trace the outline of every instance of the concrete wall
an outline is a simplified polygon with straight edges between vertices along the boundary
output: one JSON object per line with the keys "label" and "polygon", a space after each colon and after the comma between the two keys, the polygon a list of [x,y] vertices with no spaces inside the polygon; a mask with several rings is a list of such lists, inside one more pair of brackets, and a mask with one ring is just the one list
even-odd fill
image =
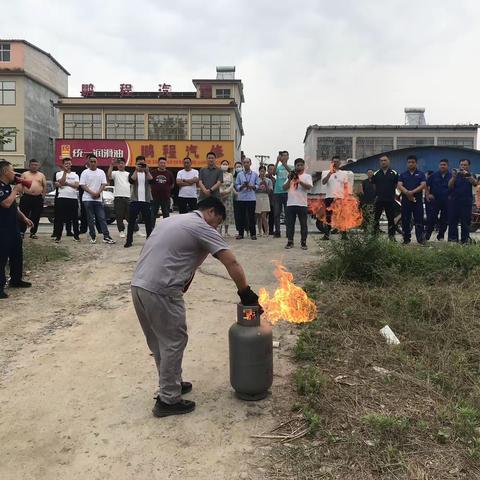
{"label": "concrete wall", "polygon": [[56,169],[54,165],[54,140],[59,136],[58,121],[58,111],[55,107],[52,114],[51,100],[56,103],[59,97],[50,90],[26,77],[25,79],[25,151],[26,159],[35,158],[41,162],[43,171],[49,178]]}
{"label": "concrete wall", "polygon": [[23,168],[25,160],[24,139],[25,130],[24,125],[24,114],[25,106],[24,99],[25,77],[21,76],[7,75],[3,75],[0,69],[0,81],[15,82],[16,88],[16,105],[0,105],[0,127],[13,127],[17,128],[16,148],[16,152],[0,152],[0,158],[4,158],[13,164],[17,168]]}

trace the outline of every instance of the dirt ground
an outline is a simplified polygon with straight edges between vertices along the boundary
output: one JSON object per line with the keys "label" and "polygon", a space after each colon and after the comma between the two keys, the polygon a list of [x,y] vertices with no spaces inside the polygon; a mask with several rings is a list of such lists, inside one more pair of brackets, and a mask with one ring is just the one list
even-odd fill
{"label": "dirt ground", "polygon": [[[157,378],[153,360],[148,351],[130,300],[129,282],[144,239],[137,237],[135,246],[127,250],[121,245],[87,244],[85,237],[79,246],[68,237],[62,242],[72,250],[71,260],[48,264],[28,277],[35,285],[31,290],[11,292],[10,299],[2,301],[0,324],[0,476],[1,480],[108,479],[263,479],[262,458],[268,448],[254,441],[250,436],[265,431],[279,422],[277,405],[292,370],[290,359],[295,333],[289,325],[275,326],[274,338],[282,343],[274,352],[274,382],[271,396],[262,402],[248,403],[236,399],[229,384],[228,351],[228,329],[235,319],[236,292],[222,265],[211,257],[202,266],[185,298],[190,339],[184,360],[184,379],[194,382],[193,392],[186,397],[197,401],[196,412],[184,416],[156,419],[151,414]],[[232,248],[244,266],[253,289],[276,286],[271,260],[282,259],[291,271],[299,273],[316,257],[313,238],[308,253],[298,249],[284,251],[284,239],[260,239],[256,242],[231,240]],[[49,236],[43,234],[38,242],[49,243]]]}

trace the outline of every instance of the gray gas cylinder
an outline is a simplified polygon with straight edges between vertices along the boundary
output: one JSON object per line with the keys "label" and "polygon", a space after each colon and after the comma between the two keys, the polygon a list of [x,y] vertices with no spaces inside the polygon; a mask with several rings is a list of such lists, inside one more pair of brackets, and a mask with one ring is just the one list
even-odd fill
{"label": "gray gas cylinder", "polygon": [[272,330],[270,325],[260,322],[259,306],[246,306],[237,304],[237,322],[230,327],[229,334],[230,369],[230,382],[238,397],[244,400],[259,400],[266,397],[273,380],[273,361]]}

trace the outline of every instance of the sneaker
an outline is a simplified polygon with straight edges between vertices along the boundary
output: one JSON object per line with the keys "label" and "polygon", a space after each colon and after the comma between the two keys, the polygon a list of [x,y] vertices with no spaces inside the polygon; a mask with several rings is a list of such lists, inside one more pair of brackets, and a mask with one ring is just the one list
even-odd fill
{"label": "sneaker", "polygon": [[124,248],[128,248],[132,247],[132,242],[127,242],[124,244]]}
{"label": "sneaker", "polygon": [[71,232],[67,232],[66,235],[68,237],[72,237],[75,235]]}
{"label": "sneaker", "polygon": [[74,241],[76,242],[80,242],[80,238],[77,234],[77,236],[74,235]]}
{"label": "sneaker", "polygon": [[29,282],[25,282],[27,281],[19,280],[21,281],[14,282],[10,281],[9,283],[9,287],[12,288],[27,288],[31,287],[32,284]]}
{"label": "sneaker", "polygon": [[285,249],[289,249],[293,248],[294,245],[293,242],[288,242],[285,247]]}
{"label": "sneaker", "polygon": [[302,243],[301,245],[301,249],[304,250],[308,250],[308,245],[307,247],[306,243]]}
{"label": "sneaker", "polygon": [[30,236],[31,239],[38,239],[39,237],[35,234],[31,233]]}
{"label": "sneaker", "polygon": [[8,294],[7,294],[3,291],[1,291],[0,294],[0,299],[5,299],[9,298]]}
{"label": "sneaker", "polygon": [[181,385],[181,394],[183,395],[188,393],[192,391],[192,383],[188,382],[183,382],[182,380]]}
{"label": "sneaker", "polygon": [[126,236],[124,231],[123,231],[119,232],[120,239],[121,238],[125,238]]}
{"label": "sneaker", "polygon": [[251,236],[251,240],[257,240],[257,237],[254,235],[255,236]]}
{"label": "sneaker", "polygon": [[402,242],[403,245],[407,245],[411,243],[411,240],[405,240],[405,238]]}
{"label": "sneaker", "polygon": [[90,243],[92,244],[96,244],[96,239],[95,237],[91,237],[90,239]]}
{"label": "sneaker", "polygon": [[60,243],[61,242],[61,238],[55,238],[54,241],[56,243]]}
{"label": "sneaker", "polygon": [[185,414],[192,412],[195,408],[195,402],[183,399],[178,402],[174,404],[167,404],[161,401],[159,397],[157,397],[155,406],[152,411],[153,415],[158,418],[174,415],[178,415]]}
{"label": "sneaker", "polygon": [[110,237],[104,237],[103,239],[103,243],[111,244],[115,244],[116,242]]}
{"label": "sneaker", "polygon": [[234,238],[237,240],[240,240],[244,238],[244,236],[242,235],[238,235]]}
{"label": "sneaker", "polygon": [[273,236],[275,238],[281,238],[281,234],[279,233],[274,233]]}

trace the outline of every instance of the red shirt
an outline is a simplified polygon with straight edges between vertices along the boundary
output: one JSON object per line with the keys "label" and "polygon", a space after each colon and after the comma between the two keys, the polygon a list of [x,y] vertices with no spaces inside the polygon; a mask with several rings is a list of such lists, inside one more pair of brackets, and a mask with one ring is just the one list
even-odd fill
{"label": "red shirt", "polygon": [[173,174],[168,170],[159,171],[158,169],[152,172],[153,181],[151,187],[152,196],[154,200],[168,200],[171,196],[171,190],[174,185],[174,179]]}

